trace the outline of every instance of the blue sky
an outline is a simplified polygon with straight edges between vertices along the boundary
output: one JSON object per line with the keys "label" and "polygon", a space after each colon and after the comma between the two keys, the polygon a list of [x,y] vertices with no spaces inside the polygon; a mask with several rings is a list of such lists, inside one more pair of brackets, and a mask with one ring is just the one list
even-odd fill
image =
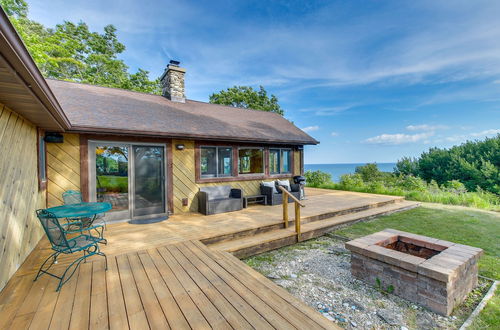
{"label": "blue sky", "polygon": [[278,97],[288,119],[320,141],[320,145],[306,148],[306,163],[392,162],[404,156],[415,156],[432,146],[447,147],[472,139],[480,139],[500,133],[500,1],[215,1],[206,1],[60,0],[42,1],[29,1],[31,18],[50,27],[64,20],[87,22],[93,30],[101,31],[106,24],[115,24],[120,40],[128,47],[121,56],[134,72],[139,67],[150,71],[152,77],[159,76],[170,59],[178,59],[187,70],[186,87],[188,99],[207,101],[210,94],[234,85],[263,86]]}

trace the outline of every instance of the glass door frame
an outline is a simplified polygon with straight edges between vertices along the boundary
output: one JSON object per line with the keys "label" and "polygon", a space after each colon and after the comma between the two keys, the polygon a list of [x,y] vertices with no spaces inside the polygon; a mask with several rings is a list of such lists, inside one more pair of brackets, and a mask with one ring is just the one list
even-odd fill
{"label": "glass door frame", "polygon": [[[97,202],[96,177],[96,157],[95,148],[100,145],[106,145],[124,147],[128,149],[129,158],[128,161],[128,210],[111,212],[106,213],[105,220],[109,222],[115,222],[145,219],[164,216],[168,216],[168,198],[167,194],[168,190],[167,161],[167,143],[152,143],[144,142],[122,141],[94,140],[89,140],[88,143],[88,169],[89,175],[88,179],[89,195],[89,202]],[[163,188],[164,208],[165,212],[161,213],[138,216],[134,216],[133,212],[135,208],[135,202],[134,198],[135,192],[134,168],[133,146],[151,146],[162,147],[164,148],[163,171],[164,175],[163,176],[164,184]]]}

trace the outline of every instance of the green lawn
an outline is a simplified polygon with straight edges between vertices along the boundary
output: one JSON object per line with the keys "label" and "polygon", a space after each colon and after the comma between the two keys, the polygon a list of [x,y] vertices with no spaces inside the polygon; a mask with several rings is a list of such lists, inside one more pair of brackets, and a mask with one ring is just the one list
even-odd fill
{"label": "green lawn", "polygon": [[[361,222],[334,232],[334,234],[355,238],[362,236],[387,228],[392,228],[468,245],[479,247],[484,250],[484,254],[479,263],[479,273],[484,276],[500,280],[500,213],[477,210],[463,207],[457,207],[434,204],[426,204],[421,207],[407,211],[381,217],[369,222]],[[476,320],[471,328],[476,329],[500,329],[500,290],[497,290],[495,295]]]}

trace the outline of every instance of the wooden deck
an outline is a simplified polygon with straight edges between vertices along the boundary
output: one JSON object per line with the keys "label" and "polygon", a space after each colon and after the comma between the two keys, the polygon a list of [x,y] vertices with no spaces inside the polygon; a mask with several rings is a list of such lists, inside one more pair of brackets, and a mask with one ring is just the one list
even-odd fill
{"label": "wooden deck", "polygon": [[[167,221],[148,224],[130,224],[126,222],[109,224],[105,234],[109,244],[101,250],[109,256],[147,249],[187,240],[199,240],[205,242],[209,242],[211,238],[226,235],[230,237],[238,233],[248,230],[257,230],[264,227],[282,224],[282,206],[253,205],[240,211],[206,216],[199,214],[187,214],[171,216]],[[302,209],[302,218],[304,223],[320,214],[329,214],[360,207],[372,207],[380,204],[403,199],[399,197],[308,188],[306,193],[309,199],[303,201],[306,207]],[[47,241],[44,237],[40,242],[35,250],[29,256],[17,274],[24,274],[36,271],[45,258],[52,252]],[[293,203],[290,203],[290,212],[293,219]]]}
{"label": "wooden deck", "polygon": [[110,257],[107,272],[103,260],[82,264],[78,272],[59,292],[55,291],[56,281],[48,276],[43,276],[36,282],[32,282],[32,276],[19,276],[7,286],[0,297],[0,329],[7,329],[134,329],[300,329],[336,329],[334,324],[240,261],[227,253],[210,250],[198,241],[187,241],[146,250]]}
{"label": "wooden deck", "polygon": [[[141,225],[125,223],[109,224],[105,233],[109,245],[101,248],[108,256],[108,269],[105,273],[102,257],[92,257],[63,288],[60,293],[55,292],[57,281],[46,274],[33,283],[34,275],[51,250],[46,239],[42,239],[0,294],[0,329],[8,328],[15,329],[38,328],[42,329],[93,328],[135,329],[160,328],[287,328],[309,329],[335,327],[334,324],[225,251],[235,252],[234,244],[239,244],[240,252],[234,255],[248,255],[254,251],[245,240],[262,232],[265,236],[284,235],[287,241],[293,235],[282,229],[282,207],[255,205],[241,211],[208,216],[196,214],[172,216],[168,221]],[[315,189],[308,189],[302,216],[304,228],[338,223],[346,217],[356,219],[352,212],[379,212],[385,208],[396,209],[405,205],[401,198],[397,197]],[[57,266],[62,269],[72,258],[62,257]],[[232,247],[227,246],[230,239],[243,241],[233,243]],[[272,247],[280,247],[273,243]]]}

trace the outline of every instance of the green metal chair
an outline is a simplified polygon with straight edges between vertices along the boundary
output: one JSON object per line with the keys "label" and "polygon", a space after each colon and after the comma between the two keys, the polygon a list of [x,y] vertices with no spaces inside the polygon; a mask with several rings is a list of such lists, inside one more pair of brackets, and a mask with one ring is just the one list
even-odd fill
{"label": "green metal chair", "polygon": [[[108,243],[103,237],[104,226],[98,225],[91,227],[68,231],[64,229],[74,223],[70,223],[61,225],[56,217],[51,213],[43,209],[36,211],[38,219],[39,219],[54,251],[42,264],[34,280],[35,282],[43,273],[59,279],[59,283],[56,290],[57,291],[72,277],[79,266],[81,262],[94,255],[99,255],[105,257],[105,268],[107,271],[107,256],[99,250],[99,243]],[[65,270],[61,277],[49,272],[49,270],[57,261],[59,254],[72,254],[82,252],[84,254],[72,262]],[[69,233],[80,233],[70,239],[68,236]],[[97,233],[97,236],[92,235],[92,232]]]}
{"label": "green metal chair", "polygon": [[[67,190],[69,191],[65,191],[62,195],[63,201],[65,205],[74,204],[79,204],[84,202],[83,199],[81,192],[76,190]],[[95,223],[97,219],[98,220],[102,221],[102,223],[106,229],[106,223],[104,219],[102,214],[98,214],[97,216],[96,214],[96,219],[84,218],[71,218],[67,219],[67,221],[73,224],[74,221],[81,221],[84,227],[88,226],[89,223]]]}

